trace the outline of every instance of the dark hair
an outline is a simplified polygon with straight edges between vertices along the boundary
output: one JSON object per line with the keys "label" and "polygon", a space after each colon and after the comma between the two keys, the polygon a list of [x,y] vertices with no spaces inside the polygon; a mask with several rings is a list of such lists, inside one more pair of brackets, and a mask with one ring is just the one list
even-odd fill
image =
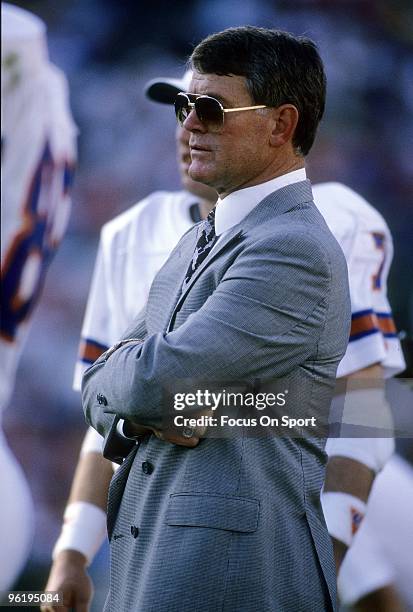
{"label": "dark hair", "polygon": [[196,46],[189,60],[190,65],[198,72],[208,74],[245,76],[247,84],[247,88],[255,104],[263,104],[274,107],[287,103],[293,104],[299,112],[298,123],[292,140],[293,145],[300,154],[305,155],[309,152],[315,138],[316,130],[324,112],[326,89],[326,79],[322,62],[315,43],[308,38],[298,37],[286,32],[250,26],[225,29],[209,36]]}

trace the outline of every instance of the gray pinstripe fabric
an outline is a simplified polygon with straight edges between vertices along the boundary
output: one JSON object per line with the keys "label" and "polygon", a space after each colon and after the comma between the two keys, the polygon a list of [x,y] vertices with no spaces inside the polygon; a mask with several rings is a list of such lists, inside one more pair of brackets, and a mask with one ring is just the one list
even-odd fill
{"label": "gray pinstripe fabric", "polygon": [[[83,395],[86,419],[105,436],[105,456],[126,455],[127,450],[120,451],[115,426],[119,416],[150,426],[161,427],[165,410],[163,390],[172,380],[190,388],[188,380],[250,380],[282,377],[288,386],[298,382],[297,407],[327,411],[337,366],[347,344],[350,316],[346,266],[341,251],[312,202],[311,185],[306,181],[283,188],[267,197],[215,247],[181,293],[182,282],[197,239],[198,225],[183,237],[153,283],[145,313],[141,314],[124,337],[146,337],[144,344],[128,344],[113,353],[106,362],[101,358],[84,376]],[[148,436],[132,450],[111,483],[108,511],[108,529],[111,542],[111,581],[106,609],[115,612],[318,612],[335,608],[335,575],[331,547],[318,499],[325,467],[324,442],[313,438],[261,438],[205,439],[194,449],[183,448]],[[150,475],[141,469],[144,461],[152,462],[154,470]],[[107,396],[106,408],[96,401],[98,392]]]}

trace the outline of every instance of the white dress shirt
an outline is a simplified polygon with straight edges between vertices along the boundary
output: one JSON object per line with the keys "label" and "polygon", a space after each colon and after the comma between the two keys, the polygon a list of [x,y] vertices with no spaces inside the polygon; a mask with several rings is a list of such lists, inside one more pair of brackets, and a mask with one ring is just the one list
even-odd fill
{"label": "white dress shirt", "polygon": [[306,180],[306,172],[305,168],[301,168],[254,186],[240,189],[231,193],[223,199],[218,198],[216,206],[215,219],[215,234],[220,237],[237,224],[241,222],[255,207],[260,202],[271,193],[288,185]]}

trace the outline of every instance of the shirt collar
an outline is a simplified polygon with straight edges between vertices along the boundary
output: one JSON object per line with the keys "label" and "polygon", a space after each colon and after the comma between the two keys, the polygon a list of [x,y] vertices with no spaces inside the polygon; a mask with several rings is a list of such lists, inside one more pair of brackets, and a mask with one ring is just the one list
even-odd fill
{"label": "shirt collar", "polygon": [[218,198],[216,206],[215,221],[215,231],[218,236],[229,230],[243,220],[255,207],[260,202],[268,195],[288,185],[306,180],[306,173],[305,168],[301,168],[270,180],[255,186],[240,189],[231,193],[222,200]]}

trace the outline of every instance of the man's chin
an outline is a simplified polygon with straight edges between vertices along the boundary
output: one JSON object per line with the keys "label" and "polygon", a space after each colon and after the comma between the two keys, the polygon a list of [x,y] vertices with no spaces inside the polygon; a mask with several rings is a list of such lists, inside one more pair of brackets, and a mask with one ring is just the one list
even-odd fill
{"label": "man's chin", "polygon": [[202,183],[206,185],[212,185],[211,180],[212,182],[212,175],[205,166],[192,162],[188,170],[188,175],[193,181]]}

